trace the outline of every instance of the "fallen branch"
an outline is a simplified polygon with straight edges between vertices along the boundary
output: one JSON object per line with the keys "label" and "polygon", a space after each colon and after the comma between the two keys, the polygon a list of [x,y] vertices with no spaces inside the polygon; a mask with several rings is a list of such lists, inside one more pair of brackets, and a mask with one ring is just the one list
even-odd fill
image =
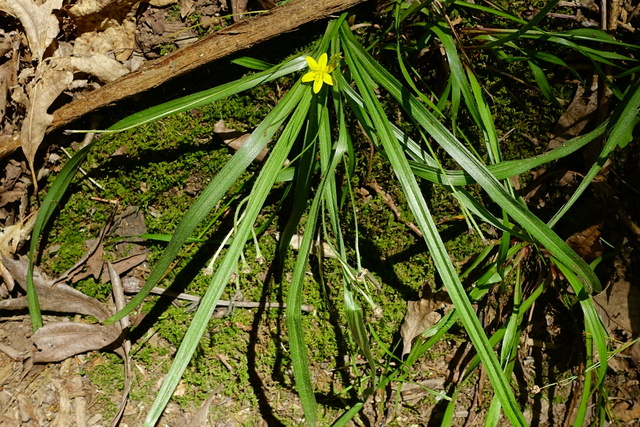
{"label": "fallen branch", "polygon": [[[219,300],[216,306],[223,307],[250,308],[286,308],[286,304],[282,303],[242,301],[237,301]],[[171,297],[188,301],[199,303],[201,299],[199,296],[183,293],[179,293],[155,286],[150,292],[152,294],[163,296]],[[128,282],[123,283],[124,292],[129,293],[136,293],[141,290],[141,286]],[[304,312],[312,312],[315,308],[311,305],[301,305],[300,309]]]}
{"label": "fallen branch", "polygon": [[53,122],[47,130],[49,132],[64,126],[92,111],[98,110],[123,99],[150,89],[204,65],[250,47],[284,33],[292,31],[304,24],[325,18],[349,8],[365,0],[293,0],[283,6],[279,6],[256,17],[243,20],[157,60],[149,61],[138,70],[127,75],[61,107],[53,113]]}

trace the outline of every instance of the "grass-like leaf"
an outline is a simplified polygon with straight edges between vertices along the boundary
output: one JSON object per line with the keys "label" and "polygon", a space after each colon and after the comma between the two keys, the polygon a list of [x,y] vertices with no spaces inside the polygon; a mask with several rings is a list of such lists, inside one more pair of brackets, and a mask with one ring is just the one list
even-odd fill
{"label": "grass-like leaf", "polygon": [[372,66],[373,61],[355,40],[347,27],[343,27],[341,33],[344,43],[345,57],[377,131],[386,154],[403,189],[409,206],[413,213],[416,221],[422,232],[443,282],[454,304],[460,313],[460,318],[484,364],[496,393],[503,405],[505,413],[513,425],[527,425],[509,383],[501,369],[498,359],[494,353],[466,294],[439,234],[426,202],[412,172],[401,146],[397,142],[392,129],[371,87],[371,76],[376,77],[377,82],[384,83],[378,78],[379,70]]}

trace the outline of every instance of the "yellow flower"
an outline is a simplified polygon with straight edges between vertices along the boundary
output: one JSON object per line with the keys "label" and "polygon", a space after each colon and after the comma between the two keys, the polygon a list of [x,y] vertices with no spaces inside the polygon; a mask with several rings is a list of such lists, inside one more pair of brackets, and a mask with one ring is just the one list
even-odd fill
{"label": "yellow flower", "polygon": [[317,62],[312,57],[308,56],[305,58],[309,67],[311,70],[302,77],[302,82],[313,82],[313,92],[318,94],[324,82],[329,85],[334,85],[334,80],[330,73],[333,72],[337,65],[337,63],[333,61],[328,64],[328,58],[326,53],[323,53],[319,58]]}

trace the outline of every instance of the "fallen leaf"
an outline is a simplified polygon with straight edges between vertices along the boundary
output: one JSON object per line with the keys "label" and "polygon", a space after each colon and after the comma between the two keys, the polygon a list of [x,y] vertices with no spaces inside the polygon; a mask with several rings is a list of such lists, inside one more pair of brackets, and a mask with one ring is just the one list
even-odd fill
{"label": "fallen leaf", "polygon": [[30,85],[27,91],[29,102],[29,106],[21,130],[21,142],[23,151],[28,161],[34,180],[34,185],[36,175],[34,165],[36,153],[44,137],[46,129],[53,122],[53,116],[47,112],[51,105],[73,80],[73,76],[72,72],[66,70],[53,68],[45,62],[38,67],[37,73],[37,77],[34,83]]}
{"label": "fallen leaf", "polygon": [[97,279],[102,271],[104,253],[102,243],[112,217],[110,217],[107,224],[101,230],[97,238],[87,240],[85,243],[87,250],[77,262],[65,272],[56,279],[56,283],[65,282],[75,283],[91,275]]}
{"label": "fallen leaf", "polygon": [[[40,351],[35,354],[34,361],[39,362],[53,362],[60,361],[78,354],[102,349],[115,343],[119,340],[121,333],[118,323],[111,325],[100,325],[69,322],[57,322],[45,325],[36,332],[32,337],[33,342]],[[114,348],[117,353],[122,356],[122,349]]]}
{"label": "fallen leaf", "polygon": [[86,16],[92,14],[98,13],[111,4],[113,6],[114,0],[79,0],[72,6],[68,10],[69,15],[76,17]]}
{"label": "fallen leaf", "polygon": [[[640,290],[637,286],[627,281],[621,280],[612,284],[603,292],[593,297],[595,307],[602,321],[610,336],[614,337],[618,341],[627,341],[640,335],[640,313],[637,309],[640,304]],[[636,342],[625,352],[635,365],[640,365],[640,343]],[[627,364],[625,359],[614,358],[609,360],[609,367],[617,371],[623,370],[627,370]]]}
{"label": "fallen leaf", "polygon": [[92,56],[52,58],[51,62],[56,64],[57,68],[75,72],[81,72],[89,74],[96,77],[102,82],[107,83],[115,80],[129,72],[128,68],[114,59],[102,54],[93,54]]}
{"label": "fallen leaf", "polygon": [[613,412],[616,416],[616,420],[620,422],[628,422],[640,418],[640,400],[636,400],[635,402],[630,403],[625,401],[618,403],[613,406]]}
{"label": "fallen leaf", "polygon": [[74,45],[73,56],[89,56],[97,54],[105,55],[113,52],[117,61],[126,61],[131,55],[136,45],[135,37],[136,27],[136,22],[132,19],[127,19],[120,23],[114,23],[103,31],[97,31],[87,32],[76,38]]}
{"label": "fallen leaf", "polygon": [[604,247],[601,242],[600,237],[600,225],[595,224],[579,232],[572,234],[565,242],[581,257],[588,261],[593,260],[600,256],[604,253]]}
{"label": "fallen leaf", "polygon": [[640,290],[629,282],[622,280],[611,285],[603,292],[595,296],[594,300],[597,310],[600,315],[605,326],[610,331],[620,329],[634,336],[640,334],[640,313],[637,309],[640,304]]}
{"label": "fallen leaf", "polygon": [[33,214],[28,217],[9,226],[6,226],[0,230],[0,255],[10,257],[14,255],[21,244],[29,239],[32,230],[37,216]]}
{"label": "fallen leaf", "polygon": [[21,146],[21,140],[19,134],[13,135],[0,135],[0,159],[1,159],[10,154],[14,152],[17,148]]}
{"label": "fallen leaf", "polygon": [[17,84],[17,64],[18,66],[17,58],[18,56],[14,54],[10,59],[0,66],[0,123],[4,123],[4,118],[6,111],[7,102],[10,88]]}
{"label": "fallen leaf", "polygon": [[136,0],[81,0],[72,5],[68,6],[66,9],[72,22],[76,26],[77,34],[81,34],[89,32],[107,30],[112,27],[118,27],[126,20],[130,19],[135,21],[135,10],[140,1]]}
{"label": "fallen leaf", "polygon": [[180,11],[181,17],[183,19],[188,15],[194,11],[195,7],[195,0],[179,0]]}
{"label": "fallen leaf", "polygon": [[[33,279],[41,310],[46,311],[90,315],[101,321],[111,316],[112,312],[102,303],[65,284],[54,284],[56,281],[45,278],[36,266],[33,275]],[[1,261],[13,278],[22,288],[26,290],[26,277],[28,262],[27,257],[21,257],[16,260],[2,255]],[[20,297],[0,301],[0,309],[13,310],[21,310],[27,308],[27,297]]]}
{"label": "fallen leaf", "polygon": [[119,241],[116,245],[116,254],[121,257],[126,256],[140,254],[146,254],[147,248],[140,243],[144,240],[138,236],[143,235],[147,232],[144,214],[138,206],[128,206],[124,211],[119,214],[113,219],[113,223],[108,232],[111,235],[119,237],[126,237],[126,240]]}
{"label": "fallen leaf", "polygon": [[243,16],[247,9],[248,0],[231,0],[231,5],[233,20],[234,22],[238,22],[243,19]]}
{"label": "fallen leaf", "polygon": [[164,7],[178,3],[179,0],[149,0],[149,4],[155,7]]}
{"label": "fallen leaf", "polygon": [[[223,120],[220,120],[214,124],[214,132],[218,137],[222,139],[224,143],[228,145],[235,150],[239,150],[247,139],[249,138],[250,134],[238,131],[232,128],[228,128]],[[255,161],[260,162],[264,161],[264,160],[268,154],[268,148],[263,148],[260,153],[256,156]]]}
{"label": "fallen leaf", "polygon": [[191,419],[189,425],[196,427],[205,427],[209,425],[208,420],[209,409],[214,399],[219,392],[222,387],[220,385],[217,389],[212,391],[207,398],[202,404],[201,406]]}
{"label": "fallen leaf", "polygon": [[598,79],[595,75],[591,86],[588,90],[582,85],[578,86],[573,99],[565,111],[558,120],[552,132],[554,138],[549,141],[548,149],[556,148],[566,141],[580,134],[594,116],[598,106]]}
{"label": "fallen leaf", "polygon": [[59,10],[62,6],[63,0],[48,0],[41,4],[39,4],[32,0],[0,0],[0,10],[4,11],[9,14],[19,19],[25,31],[31,52],[35,59],[40,62],[44,53],[59,32],[59,24],[58,19],[53,13],[54,10]]}
{"label": "fallen leaf", "polygon": [[453,306],[448,302],[448,297],[443,293],[433,294],[429,288],[425,289],[425,298],[422,298],[418,301],[407,301],[407,311],[400,331],[403,342],[403,347],[402,356],[410,353],[414,339],[424,333],[430,327],[437,323]]}
{"label": "fallen leaf", "polygon": [[[121,275],[127,272],[137,266],[143,263],[148,259],[146,253],[136,255],[128,256],[113,262],[112,265],[115,270],[117,274]],[[107,283],[110,279],[107,271],[103,270],[101,278],[101,283]]]}

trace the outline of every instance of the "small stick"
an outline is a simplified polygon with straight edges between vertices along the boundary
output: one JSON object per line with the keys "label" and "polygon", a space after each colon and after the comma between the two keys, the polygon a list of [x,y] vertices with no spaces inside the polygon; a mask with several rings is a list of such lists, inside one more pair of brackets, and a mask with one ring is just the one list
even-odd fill
{"label": "small stick", "polygon": [[402,220],[401,214],[398,208],[391,197],[387,194],[377,182],[374,180],[365,185],[370,187],[375,193],[379,195],[392,211],[398,221],[404,224],[419,237],[422,238],[423,236],[422,232],[416,225],[409,221]]}
{"label": "small stick", "polygon": [[[238,301],[218,300],[217,306],[227,307],[231,306],[239,308],[286,308],[286,304],[282,303],[266,302],[266,303],[246,301]],[[200,297],[184,293],[179,293],[158,287],[153,287],[150,293],[162,296],[168,296],[199,303],[201,299]],[[140,286],[133,284],[124,282],[123,285],[125,293],[137,293],[141,288]],[[301,305],[301,311],[306,312],[312,312],[315,308],[311,305]]]}

